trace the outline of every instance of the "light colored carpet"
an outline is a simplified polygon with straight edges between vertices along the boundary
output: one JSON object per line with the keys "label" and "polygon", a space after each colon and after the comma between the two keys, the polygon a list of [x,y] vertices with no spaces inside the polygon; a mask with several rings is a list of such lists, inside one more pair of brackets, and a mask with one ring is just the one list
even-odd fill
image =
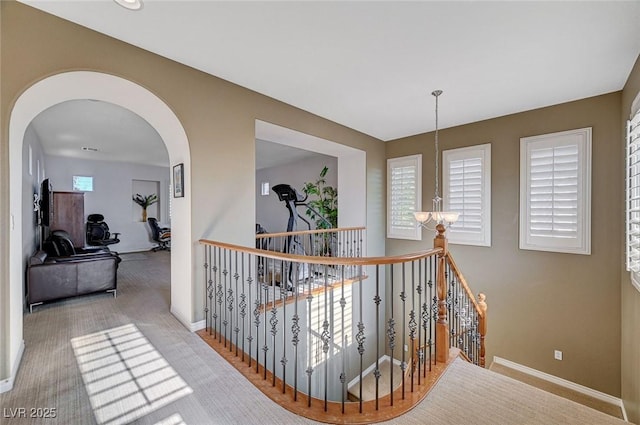
{"label": "light colored carpet", "polygon": [[512,425],[601,425],[626,424],[626,422],[590,408],[504,376],[476,366],[457,358],[428,396],[408,414],[403,416],[400,421],[394,421],[388,423],[460,425],[464,424],[481,425],[507,424]]}
{"label": "light colored carpet", "polygon": [[[95,395],[94,379],[83,374],[71,343],[96,336],[102,337],[120,327],[135,328],[147,345],[145,353],[151,353],[193,391],[163,405],[150,407],[148,402],[142,415],[126,419],[136,424],[181,425],[256,424],[308,424],[315,423],[289,412],[266,397],[196,335],[189,332],[169,312],[170,291],[169,287],[170,253],[166,252],[144,253],[149,261],[129,261],[120,263],[118,296],[115,300],[110,294],[97,294],[39,306],[30,314],[25,315],[25,352],[13,391],[0,395],[0,414],[11,409],[56,408],[56,417],[48,419],[0,417],[1,425],[26,424],[98,424],[89,394]],[[457,360],[423,402],[407,414],[387,423],[392,424],[468,424],[481,425],[518,424],[618,424],[623,422],[612,417],[497,374]],[[127,372],[116,376],[125,379],[136,373],[135,366],[129,363]],[[123,406],[120,418],[130,406]],[[109,386],[97,392],[111,390]],[[102,418],[101,423],[112,423]],[[128,394],[122,391],[120,399]]]}
{"label": "light colored carpet", "polygon": [[127,253],[119,255],[121,256],[122,261],[140,261],[147,260],[148,256],[144,253]]}
{"label": "light colored carpet", "polygon": [[618,406],[607,402],[553,383],[510,368],[506,366],[494,362],[490,366],[490,370],[501,374],[549,392],[559,396],[579,403],[618,418],[623,419],[622,409]]}

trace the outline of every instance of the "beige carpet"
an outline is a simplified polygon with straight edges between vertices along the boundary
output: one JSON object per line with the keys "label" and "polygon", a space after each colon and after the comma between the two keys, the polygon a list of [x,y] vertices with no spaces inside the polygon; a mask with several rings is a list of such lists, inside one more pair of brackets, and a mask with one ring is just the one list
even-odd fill
{"label": "beige carpet", "polygon": [[620,407],[602,400],[590,396],[533,376],[494,362],[490,365],[490,370],[500,374],[517,380],[535,387],[581,404],[618,418],[623,419],[623,413]]}
{"label": "beige carpet", "polygon": [[472,365],[458,358],[444,375],[436,386],[418,406],[396,423],[409,424],[426,424],[461,425],[465,424],[482,425],[508,424],[513,425],[596,425],[625,424],[626,422],[579,404],[490,371]]}
{"label": "beige carpet", "polygon": [[[120,264],[117,299],[108,294],[97,294],[39,306],[25,316],[25,352],[13,391],[0,395],[0,424],[110,424],[123,423],[168,425],[279,424],[309,424],[314,423],[292,414],[266,397],[198,337],[187,330],[169,313],[169,253],[165,252],[145,253],[147,261],[125,261]],[[423,402],[410,412],[388,423],[393,424],[475,424],[479,425],[520,424],[620,424],[624,422],[578,404],[458,360],[453,365]],[[5,417],[19,409],[55,408],[55,418],[46,419]],[[136,334],[132,347],[125,347],[117,340],[122,329],[127,329],[126,335]],[[104,360],[99,377],[94,367],[87,367],[85,355],[96,355],[88,361]],[[146,370],[136,370],[137,363],[129,363],[130,358],[142,359],[138,355],[149,356]],[[87,341],[96,339],[107,345],[82,351]],[[100,410],[106,406],[121,406],[106,417]],[[131,395],[139,404],[139,408],[122,401]],[[112,363],[109,359],[115,352],[122,358]],[[167,392],[175,393],[176,397],[166,401]],[[161,383],[169,381],[180,384],[170,387]],[[159,369],[151,368],[152,362],[158,362]],[[131,356],[130,350],[142,350]],[[160,369],[165,375],[155,374]],[[106,366],[117,368],[107,371]]]}

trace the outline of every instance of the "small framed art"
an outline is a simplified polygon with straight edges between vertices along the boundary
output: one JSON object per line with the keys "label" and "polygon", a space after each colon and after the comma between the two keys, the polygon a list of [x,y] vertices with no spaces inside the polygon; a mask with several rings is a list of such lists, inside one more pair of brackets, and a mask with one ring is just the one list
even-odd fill
{"label": "small framed art", "polygon": [[173,194],[174,198],[184,197],[184,167],[183,163],[179,163],[173,167]]}

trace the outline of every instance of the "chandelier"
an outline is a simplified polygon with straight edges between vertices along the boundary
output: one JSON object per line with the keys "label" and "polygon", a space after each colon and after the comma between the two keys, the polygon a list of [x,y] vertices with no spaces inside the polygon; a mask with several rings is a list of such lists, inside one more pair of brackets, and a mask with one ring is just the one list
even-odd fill
{"label": "chandelier", "polygon": [[[438,97],[443,93],[442,90],[436,90],[431,93],[435,98],[435,184],[435,195],[432,201],[432,211],[417,211],[413,213],[416,220],[420,226],[435,231],[435,227],[440,224],[448,227],[457,221],[459,214],[458,212],[442,211],[442,199],[439,195],[439,150],[438,127]],[[430,224],[434,227],[429,227]]]}

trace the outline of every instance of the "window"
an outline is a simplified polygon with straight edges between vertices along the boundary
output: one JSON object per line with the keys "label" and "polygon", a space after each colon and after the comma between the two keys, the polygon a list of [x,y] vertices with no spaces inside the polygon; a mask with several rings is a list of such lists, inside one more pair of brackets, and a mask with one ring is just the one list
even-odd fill
{"label": "window", "polygon": [[520,248],[525,249],[590,255],[591,167],[591,127],[575,130],[520,139]]}
{"label": "window", "polygon": [[73,191],[93,192],[93,177],[89,176],[73,176]]}
{"label": "window", "polygon": [[444,203],[443,210],[459,212],[460,216],[455,224],[451,225],[447,232],[450,243],[484,246],[491,246],[491,144],[484,144],[465,148],[447,150],[443,152],[443,191]]}
{"label": "window", "polygon": [[421,230],[414,219],[413,212],[421,210],[421,187],[422,171],[421,166],[422,154],[389,159],[387,159],[387,238],[421,240]]}
{"label": "window", "polygon": [[631,272],[632,282],[640,291],[640,108],[628,122],[627,129],[627,145],[626,158],[627,162],[626,205],[626,226],[627,270]]}

